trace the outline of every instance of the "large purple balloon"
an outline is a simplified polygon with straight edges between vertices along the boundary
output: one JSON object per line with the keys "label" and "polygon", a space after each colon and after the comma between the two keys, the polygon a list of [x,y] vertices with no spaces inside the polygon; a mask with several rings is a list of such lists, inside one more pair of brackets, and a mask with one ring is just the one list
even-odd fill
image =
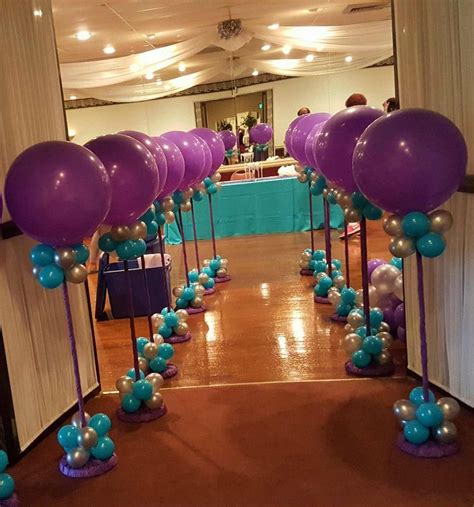
{"label": "large purple balloon", "polygon": [[[154,158],[150,152],[142,143],[131,137],[119,134],[113,134],[99,137],[91,140],[85,146],[96,154],[104,165],[109,175],[112,187],[112,200],[109,212],[103,223],[110,225],[123,225],[130,224],[142,215],[149,207],[157,196],[158,182],[158,172]],[[95,192],[91,186],[90,192]]]}
{"label": "large purple balloon", "polygon": [[225,150],[229,150],[233,148],[235,146],[236,142],[236,137],[234,133],[230,130],[223,130],[218,133],[220,137],[224,144]]}
{"label": "large purple balloon", "polygon": [[300,115],[302,116],[297,116],[290,124],[285,134],[284,145],[285,143],[286,150],[290,156],[294,158],[294,157],[291,145],[291,138],[294,131],[299,122],[307,115]]}
{"label": "large purple balloon", "polygon": [[208,146],[211,152],[212,158],[212,164],[211,169],[208,176],[211,176],[222,164],[224,160],[225,154],[225,147],[223,142],[221,138],[216,132],[210,129],[206,128],[195,128],[190,131],[191,133],[200,137]]}
{"label": "large purple balloon", "polygon": [[21,153],[13,162],[6,177],[4,194],[6,204],[13,220],[23,232],[38,241],[55,246],[68,246],[76,244],[92,234],[103,221],[109,210],[112,195],[111,182],[104,166],[97,156],[86,148],[70,142],[60,141],[47,141],[32,146]]}
{"label": "large purple balloon", "polygon": [[395,321],[396,326],[401,327],[405,327],[405,313],[404,304],[402,301],[395,309],[394,315]]}
{"label": "large purple balloon", "polygon": [[[352,171],[352,157],[356,143],[366,128],[379,117],[383,115],[383,111],[367,106],[352,106],[337,113],[328,120],[319,135],[315,145],[315,156],[319,169],[329,182],[333,183],[347,192],[352,192],[358,190]],[[384,172],[383,166],[379,165],[379,171]]]}
{"label": "large purple balloon", "polygon": [[251,142],[261,144],[265,144],[269,142],[272,137],[273,133],[273,129],[269,124],[265,123],[260,123],[252,127],[249,132]]}
{"label": "large purple balloon", "polygon": [[146,146],[153,156],[155,160],[158,170],[159,181],[157,195],[161,193],[166,181],[168,169],[167,168],[167,161],[162,149],[151,136],[138,131],[128,130],[126,131],[122,131],[117,133],[120,134],[127,135],[139,141]]}
{"label": "large purple balloon", "polygon": [[195,135],[181,131],[172,131],[162,134],[164,138],[174,142],[181,152],[183,156],[185,164],[185,173],[178,189],[183,190],[199,182],[205,166],[205,155],[204,150],[200,141]]}
{"label": "large purple balloon", "polygon": [[330,113],[313,113],[311,114],[303,115],[294,128],[290,140],[291,148],[293,156],[299,162],[304,165],[309,165],[309,161],[306,159],[305,152],[305,145],[307,137],[315,126],[316,125],[326,121],[330,118]]}
{"label": "large purple balloon", "polygon": [[305,145],[305,156],[307,161],[307,165],[317,171],[317,162],[314,156],[314,151],[313,147],[322,128],[326,122],[322,122],[315,125],[309,134],[306,140]]}
{"label": "large purple balloon", "polygon": [[198,182],[202,182],[208,175],[211,171],[212,165],[212,154],[210,149],[206,142],[200,137],[194,134],[196,138],[197,138],[201,145],[204,151],[205,162],[203,166],[203,169],[200,176],[198,180]]}
{"label": "large purple balloon", "polygon": [[166,182],[163,188],[157,197],[158,201],[171,195],[180,185],[185,173],[185,165],[183,156],[177,146],[171,141],[161,136],[153,137],[153,138],[162,149],[166,158],[168,170]]}
{"label": "large purple balloon", "polygon": [[466,173],[467,159],[467,147],[461,132],[449,119],[436,112],[422,109],[406,109],[393,112],[373,123],[362,135],[354,152],[353,165],[354,175],[361,192],[374,204],[388,211],[403,215],[412,211],[428,212],[440,206],[456,192],[463,181]]}

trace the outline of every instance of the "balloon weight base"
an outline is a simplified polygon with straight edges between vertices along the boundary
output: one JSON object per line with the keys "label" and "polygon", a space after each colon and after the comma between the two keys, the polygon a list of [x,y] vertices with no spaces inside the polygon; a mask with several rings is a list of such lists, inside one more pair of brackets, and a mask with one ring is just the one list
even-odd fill
{"label": "balloon weight base", "polygon": [[191,307],[189,307],[185,309],[189,315],[191,315],[205,312],[207,309],[203,304],[202,306],[197,308]]}
{"label": "balloon weight base", "polygon": [[165,343],[173,344],[182,343],[190,340],[192,336],[190,332],[188,332],[184,335],[172,335],[169,337],[164,339]]}
{"label": "balloon weight base", "polygon": [[146,405],[142,405],[138,411],[131,413],[126,413],[120,406],[116,412],[117,417],[121,422],[136,423],[151,422],[163,416],[167,413],[167,409],[164,403],[160,408],[156,409],[149,409]]}
{"label": "balloon weight base", "polygon": [[211,295],[215,293],[216,291],[216,290],[213,286],[213,288],[206,289],[204,293],[205,297],[207,295]]}
{"label": "balloon weight base", "polygon": [[61,459],[59,465],[59,469],[62,474],[68,477],[75,478],[88,478],[101,475],[109,471],[117,465],[118,459],[115,453],[108,460],[104,461],[92,458],[81,468],[73,468],[68,465],[65,454]]}
{"label": "balloon weight base", "polygon": [[0,507],[16,507],[20,505],[17,494],[14,492],[10,498],[4,500],[0,500]]}
{"label": "balloon weight base", "polygon": [[172,363],[168,363],[166,368],[161,374],[164,379],[167,379],[173,377],[178,374],[178,369],[176,365]]}
{"label": "balloon weight base", "polygon": [[314,302],[321,304],[331,304],[327,297],[323,297],[315,295],[314,298]]}
{"label": "balloon weight base", "polygon": [[393,362],[388,364],[380,365],[371,365],[367,367],[363,368],[359,368],[354,365],[351,361],[347,361],[345,364],[346,373],[357,376],[364,377],[376,377],[391,376],[394,372],[395,368]]}
{"label": "balloon weight base", "polygon": [[300,271],[300,275],[303,276],[313,276],[313,271],[309,269],[301,269]]}
{"label": "balloon weight base", "polygon": [[227,276],[221,277],[216,276],[214,279],[215,283],[223,283],[231,281],[231,277],[229,275],[225,275]]}
{"label": "balloon weight base", "polygon": [[407,441],[402,433],[399,433],[397,440],[397,446],[404,452],[413,456],[421,458],[439,458],[451,456],[459,452],[459,444],[456,442],[448,444],[439,443],[433,440],[429,440],[424,443],[419,445],[413,444]]}
{"label": "balloon weight base", "polygon": [[331,320],[337,322],[346,323],[347,321],[347,317],[345,316],[337,315],[339,314],[335,313],[330,316],[330,318]]}

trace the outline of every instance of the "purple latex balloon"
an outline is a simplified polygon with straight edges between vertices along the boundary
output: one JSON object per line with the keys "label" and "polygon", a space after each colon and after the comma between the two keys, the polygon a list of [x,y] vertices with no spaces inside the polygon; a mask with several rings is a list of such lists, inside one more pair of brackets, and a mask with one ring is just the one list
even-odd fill
{"label": "purple latex balloon", "polygon": [[168,169],[167,178],[164,186],[156,199],[160,200],[171,195],[180,185],[185,173],[185,166],[184,159],[178,147],[171,141],[161,136],[153,137],[153,138],[162,149],[166,159]]}
{"label": "purple latex balloon", "polygon": [[394,315],[395,323],[398,327],[405,327],[405,314],[404,303],[400,303],[395,309]]}
{"label": "purple latex balloon", "polygon": [[200,137],[194,134],[198,140],[201,145],[204,152],[205,162],[203,166],[203,169],[200,176],[199,175],[198,183],[203,181],[208,175],[211,171],[212,165],[212,154],[210,149],[206,142]]}
{"label": "purple latex balloon", "polygon": [[138,131],[128,130],[126,131],[122,131],[117,133],[120,134],[127,135],[139,141],[147,147],[147,148],[152,154],[155,160],[157,166],[159,179],[157,195],[161,193],[166,181],[168,169],[167,168],[167,161],[162,149],[151,136]]}
{"label": "purple latex balloon", "polygon": [[297,116],[290,124],[285,134],[285,138],[284,143],[287,151],[289,155],[293,158],[294,158],[293,152],[291,144],[291,138],[295,129],[300,121],[307,115],[300,115],[302,116]]}
{"label": "purple latex balloon", "polygon": [[142,143],[131,137],[119,134],[112,134],[98,137],[89,141],[85,146],[96,154],[105,166],[110,178],[112,189],[112,200],[109,212],[104,221],[106,225],[127,225],[138,219],[149,207],[157,196],[158,182],[158,172],[154,158],[150,152]]}
{"label": "purple latex balloon", "polygon": [[371,281],[371,277],[372,273],[378,266],[383,265],[388,263],[385,260],[381,259],[373,259],[368,261],[368,273],[369,281]]}
{"label": "purple latex balloon", "polygon": [[402,327],[398,327],[397,330],[397,337],[400,341],[405,342],[406,342],[406,329]]}
{"label": "purple latex balloon", "polygon": [[404,215],[412,211],[428,212],[440,206],[456,192],[463,181],[466,173],[467,159],[467,147],[461,132],[450,120],[437,112],[421,109],[406,109],[393,112],[381,118],[368,128],[361,137],[354,152],[353,165],[354,175],[361,192],[374,204],[388,211]]}
{"label": "purple latex balloon", "polygon": [[212,158],[212,164],[211,169],[208,176],[211,176],[222,164],[224,160],[225,156],[225,147],[223,142],[221,138],[216,132],[210,129],[206,128],[195,128],[190,131],[191,133],[200,137],[208,146],[211,152]]}
{"label": "purple latex balloon", "polygon": [[306,159],[305,152],[305,144],[308,136],[314,127],[314,126],[326,121],[332,116],[328,113],[311,113],[313,114],[302,115],[301,120],[296,125],[290,139],[291,148],[294,158],[304,165],[309,165],[309,161]]}
{"label": "purple latex balloon", "polygon": [[[378,118],[383,115],[383,111],[367,106],[352,106],[337,113],[328,120],[321,131],[315,144],[315,156],[319,169],[329,182],[333,183],[347,192],[352,192],[358,190],[352,171],[352,157],[357,141],[367,127]],[[378,165],[379,171],[383,173],[382,166]]]}
{"label": "purple latex balloon", "polygon": [[205,154],[200,140],[195,135],[181,131],[171,131],[164,134],[162,137],[171,141],[176,144],[176,145],[183,155],[185,166],[185,173],[178,189],[183,190],[198,183],[203,172],[205,164]]}
{"label": "purple latex balloon", "polygon": [[97,228],[104,220],[109,210],[112,195],[111,182],[104,166],[96,155],[82,146],[67,141],[47,141],[32,146],[21,153],[13,162],[6,176],[4,194],[6,204],[14,222],[26,234],[40,242],[55,246],[70,246],[81,242],[84,238],[92,235]]}
{"label": "purple latex balloon", "polygon": [[267,123],[260,123],[252,127],[249,132],[250,138],[250,142],[260,144],[265,144],[269,142],[273,134],[273,130],[271,126]]}
{"label": "purple latex balloon", "polygon": [[235,146],[236,142],[236,137],[234,133],[230,130],[223,130],[218,133],[218,134],[223,142],[226,151],[231,149]]}
{"label": "purple latex balloon", "polygon": [[385,306],[387,307],[382,307],[383,315],[384,315],[383,320],[390,326],[391,332],[395,332],[397,327],[395,322],[394,311],[393,307],[391,306]]}
{"label": "purple latex balloon", "polygon": [[317,171],[317,162],[314,156],[314,152],[313,147],[321,130],[325,123],[326,122],[322,122],[315,125],[309,134],[306,140],[305,145],[305,156],[307,161],[307,165]]}

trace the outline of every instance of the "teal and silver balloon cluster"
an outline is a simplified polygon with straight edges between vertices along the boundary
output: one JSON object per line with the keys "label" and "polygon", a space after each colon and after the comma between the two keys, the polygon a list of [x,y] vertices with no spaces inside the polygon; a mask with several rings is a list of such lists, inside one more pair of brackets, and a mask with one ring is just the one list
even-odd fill
{"label": "teal and silver balloon cluster", "polygon": [[354,308],[355,308],[356,304],[357,293],[353,288],[345,286],[341,289],[333,285],[328,292],[328,299],[334,308],[337,315],[341,317],[347,317]]}
{"label": "teal and silver balloon cluster", "polygon": [[209,278],[225,278],[228,274],[228,259],[222,258],[219,254],[215,258],[209,259],[204,259],[203,264],[202,273],[203,273],[209,276]]}
{"label": "teal and silver balloon cluster", "polygon": [[429,393],[429,401],[425,401],[422,387],[416,387],[410,392],[408,400],[404,399],[396,401],[393,406],[394,413],[402,427],[405,439],[412,444],[421,445],[431,440],[443,444],[451,444],[455,442],[457,438],[457,429],[452,420],[456,418],[460,411],[459,403],[455,399],[448,397],[444,397],[436,401],[434,393],[430,390]]}
{"label": "teal and silver balloon cluster", "polygon": [[61,427],[57,434],[57,438],[59,443],[65,451],[67,464],[74,469],[81,468],[87,464],[90,459],[95,459],[105,461],[111,458],[115,450],[115,446],[113,441],[108,435],[111,425],[111,421],[109,417],[101,412],[91,417],[86,412],[86,426],[82,426],[79,413],[77,411],[73,416],[70,424]]}
{"label": "teal and silver balloon cluster", "polygon": [[381,219],[383,215],[383,210],[370,203],[362,193],[357,191],[356,192],[348,193],[339,189],[334,191],[334,199],[343,209],[344,213],[344,217],[347,223],[358,222],[364,217],[365,219],[374,221]]}
{"label": "teal and silver balloon cluster", "polygon": [[255,150],[257,153],[261,153],[267,151],[268,149],[268,143],[263,143],[265,144],[255,144]]}
{"label": "teal and silver balloon cluster", "polygon": [[49,245],[43,244],[37,244],[30,252],[30,259],[33,265],[33,274],[38,280],[42,287],[49,289],[53,289],[59,287],[65,280],[69,282],[78,284],[84,282],[87,278],[87,270],[84,265],[87,261],[89,257],[89,251],[86,245],[82,244],[74,245],[70,247],[59,247],[55,248]]}
{"label": "teal and silver balloon cluster", "polygon": [[221,180],[221,174],[217,172],[210,177],[206,177],[201,185],[200,190],[209,194],[213,195],[220,191],[222,187],[220,182]]}
{"label": "teal and silver balloon cluster", "polygon": [[296,166],[295,164],[295,170],[298,174],[297,175],[297,180],[301,183],[305,183],[309,181],[314,173],[312,168],[307,166],[305,167],[301,166],[297,164]]}
{"label": "teal and silver balloon cluster", "polygon": [[180,210],[183,212],[187,212],[191,211],[191,207],[192,207],[190,198],[191,200],[192,196],[193,198],[194,190],[190,187],[184,190],[178,190],[173,193],[172,198],[174,205],[174,213],[176,214]]}
{"label": "teal and silver balloon cluster", "polygon": [[167,339],[173,335],[180,336],[184,336],[190,331],[187,323],[188,313],[183,309],[175,311],[171,309],[164,308],[160,313],[156,313],[152,315],[152,323],[155,329],[157,329],[158,335],[154,335],[154,342],[160,341],[157,336]]}
{"label": "teal and silver balloon cluster", "polygon": [[390,332],[390,326],[383,321],[383,311],[379,308],[371,308],[370,313],[370,321],[371,329],[369,333],[365,324],[365,318],[363,309],[359,308],[355,308],[348,314],[347,319],[346,331],[348,332],[344,339],[344,348],[354,366],[358,368],[366,368],[370,366],[390,364],[393,358],[388,350],[394,340]]}
{"label": "teal and silver balloon cluster", "polygon": [[113,226],[110,231],[102,235],[99,239],[99,248],[103,251],[109,253],[115,251],[121,260],[133,260],[138,258],[145,254],[147,247],[145,241],[148,233],[146,223],[141,220],[138,220],[129,225]]}
{"label": "teal and silver balloon cluster", "polygon": [[[161,200],[154,201],[154,207],[155,215],[152,221],[156,222],[157,226],[163,227],[166,224],[172,224],[175,220],[175,216],[174,211],[176,206],[172,198],[173,197],[166,197]],[[148,230],[149,234],[154,231]],[[145,223],[147,223],[145,219]]]}
{"label": "teal and silver balloon cluster", "polygon": [[[145,337],[141,337],[137,338],[137,350],[139,358],[139,367],[142,373],[146,375],[151,372],[163,374],[162,373],[166,370],[168,361],[174,356],[174,349],[172,345],[164,342],[163,336],[159,334],[155,334],[152,341]],[[134,370],[130,369],[126,374],[134,379]]]}
{"label": "teal and silver balloon cluster", "polygon": [[446,241],[443,234],[452,227],[453,219],[451,213],[445,210],[437,210],[428,214],[420,212],[411,212],[403,217],[396,215],[390,215],[384,221],[383,227],[386,233],[392,237],[389,247],[390,252],[397,257],[405,258],[413,254],[417,251],[423,256],[430,258],[436,257],[442,254],[446,247]]}
{"label": "teal and silver balloon cluster", "polygon": [[[329,272],[329,266],[326,258],[326,254],[324,250],[317,250],[312,254],[311,259],[308,264],[309,269],[313,271],[313,275],[316,279],[316,284],[314,288],[315,295],[326,298],[328,297],[329,291],[332,287],[334,287],[340,290],[345,287],[346,282],[341,270],[342,266],[342,261],[333,258],[331,266],[332,268],[330,277]],[[305,258],[308,258],[311,253],[309,249]]]}
{"label": "teal and silver balloon cluster", "polygon": [[6,500],[12,497],[14,493],[15,488],[15,484],[14,480],[11,475],[5,472],[6,469],[9,463],[8,457],[5,451],[0,450],[0,501]]}
{"label": "teal and silver balloon cluster", "polygon": [[163,405],[163,399],[160,390],[164,382],[163,377],[157,372],[150,373],[146,375],[140,370],[140,378],[136,380],[135,372],[132,368],[127,374],[119,378],[116,382],[116,387],[119,392],[121,403],[121,407],[123,411],[129,414],[135,413],[143,407],[146,407],[152,410],[160,409]]}
{"label": "teal and silver balloon cluster", "polygon": [[199,272],[198,269],[192,269],[188,274],[190,282],[194,286],[198,284],[202,285],[206,289],[211,289],[215,287],[215,282],[213,277],[209,275],[209,270]]}
{"label": "teal and silver balloon cluster", "polygon": [[181,285],[173,288],[173,294],[176,298],[175,305],[177,310],[184,310],[189,307],[194,308],[200,308],[203,304],[203,298],[206,290],[202,284],[196,283],[190,283],[190,285]]}

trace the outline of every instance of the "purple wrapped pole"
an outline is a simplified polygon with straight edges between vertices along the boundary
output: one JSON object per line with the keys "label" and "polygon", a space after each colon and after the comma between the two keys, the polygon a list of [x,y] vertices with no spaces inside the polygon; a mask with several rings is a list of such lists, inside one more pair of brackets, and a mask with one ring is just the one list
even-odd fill
{"label": "purple wrapped pole", "polygon": [[146,295],[147,313],[147,317],[148,327],[150,339],[153,343],[153,328],[151,318],[151,303],[149,287],[148,278],[146,270],[145,261],[145,256],[142,254],[141,259],[142,268],[141,266],[143,276]]}
{"label": "purple wrapped pole", "polygon": [[346,276],[346,283],[347,287],[351,287],[350,280],[350,265],[349,248],[349,244],[348,231],[347,222],[344,222],[344,248],[345,254]]}
{"label": "purple wrapped pole", "polygon": [[310,224],[311,243],[311,247],[312,253],[315,251],[314,236],[313,212],[313,203],[311,189],[310,191],[311,185],[311,179],[308,183],[309,204]]}
{"label": "purple wrapped pole", "polygon": [[194,206],[193,199],[191,199],[191,207],[192,223],[194,239],[194,244],[196,261],[196,265],[198,270],[200,269],[199,248],[198,247],[197,232],[195,219]]}
{"label": "purple wrapped pole", "polygon": [[365,318],[366,324],[367,336],[371,335],[370,309],[369,294],[368,260],[367,245],[367,235],[366,220],[364,216],[360,221],[361,231],[361,258],[363,298]]}
{"label": "purple wrapped pole", "polygon": [[189,275],[189,271],[187,255],[185,238],[184,235],[184,230],[182,217],[182,213],[181,209],[179,209],[178,216],[178,223],[177,221],[178,228],[182,238],[182,244],[183,258],[185,270],[186,282],[187,286],[190,286]]}
{"label": "purple wrapped pole", "polygon": [[208,194],[209,204],[210,223],[211,227],[212,246],[213,248],[213,258],[216,258],[217,254],[216,247],[215,235],[214,222],[213,213],[212,202],[212,198],[210,194]]}
{"label": "purple wrapped pole", "polygon": [[167,306],[169,311],[171,308],[168,284],[166,275],[165,256],[164,258],[165,253],[164,249],[165,247],[164,242],[162,237],[161,226],[158,226],[158,237],[160,249],[160,253],[162,266],[163,278],[163,282],[166,294]]}
{"label": "purple wrapped pole", "polygon": [[135,380],[140,379],[140,371],[139,364],[137,347],[136,342],[136,337],[135,320],[133,302],[133,296],[130,276],[129,271],[128,260],[124,260],[124,270],[127,281],[128,289],[129,320],[130,326],[130,330],[132,345],[133,359],[135,375]]}
{"label": "purple wrapped pole", "polygon": [[325,238],[326,260],[328,264],[328,268],[329,276],[332,277],[332,264],[331,243],[330,220],[330,212],[329,203],[327,199],[323,198],[324,202],[324,218]]}
{"label": "purple wrapped pole", "polygon": [[429,402],[429,390],[428,367],[427,341],[426,334],[426,324],[425,307],[424,292],[423,269],[422,255],[417,250],[416,254],[417,266],[417,280],[418,290],[420,337],[420,348],[422,368],[423,397],[425,402]]}

